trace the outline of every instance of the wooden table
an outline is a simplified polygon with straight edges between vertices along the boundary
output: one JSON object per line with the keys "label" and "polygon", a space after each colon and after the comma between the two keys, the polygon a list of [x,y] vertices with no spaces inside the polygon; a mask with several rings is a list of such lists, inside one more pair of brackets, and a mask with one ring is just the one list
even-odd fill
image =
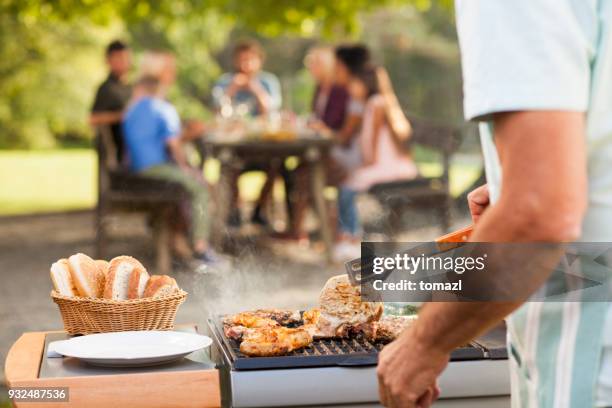
{"label": "wooden table", "polygon": [[[40,375],[44,360],[45,340],[46,336],[65,332],[25,332],[13,345],[8,354],[5,365],[7,388],[26,387],[48,388],[53,387],[68,387],[69,402],[15,402],[15,407],[128,407],[221,407],[218,369],[213,368],[192,370],[164,371],[158,368],[141,369],[134,373],[117,373],[121,369],[113,369],[109,375],[97,371],[95,367],[91,367],[92,375],[77,375],[69,377],[44,377]],[[86,366],[82,371],[88,371]],[[127,371],[136,369],[124,369]]]}
{"label": "wooden table", "polygon": [[[326,185],[325,160],[333,143],[330,139],[321,137],[299,137],[293,140],[276,141],[246,138],[238,141],[225,141],[221,137],[205,138],[203,142],[204,151],[207,156],[217,158],[221,164],[221,171],[217,194],[218,203],[231,203],[232,179],[232,174],[241,169],[245,163],[254,161],[265,163],[276,161],[284,161],[287,157],[296,156],[308,165],[308,170],[310,174],[311,192],[315,207],[320,223],[321,236],[324,243],[327,261],[331,261],[331,252],[333,243],[332,230],[328,218],[324,195],[324,189]],[[230,205],[218,205],[213,224],[213,237],[218,244],[226,230],[226,222],[230,209]]]}

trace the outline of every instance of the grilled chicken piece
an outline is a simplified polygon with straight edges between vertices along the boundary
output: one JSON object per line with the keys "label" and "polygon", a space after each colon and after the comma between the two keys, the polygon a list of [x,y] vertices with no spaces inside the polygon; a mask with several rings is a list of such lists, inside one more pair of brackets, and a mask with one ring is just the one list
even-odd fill
{"label": "grilled chicken piece", "polygon": [[346,275],[339,275],[329,279],[322,290],[319,299],[319,307],[305,312],[303,316],[305,327],[315,338],[346,337],[350,335],[351,327],[377,321],[382,314],[383,308],[381,303],[361,302],[361,291],[359,286],[352,286]]}
{"label": "grilled chicken piece", "polygon": [[223,319],[224,331],[225,335],[229,338],[240,340],[244,334],[248,329],[259,328],[270,328],[288,325],[297,323],[301,321],[301,317],[299,311],[295,311],[276,309],[259,309],[252,311],[247,311],[227,316]]}
{"label": "grilled chicken piece", "polygon": [[280,325],[284,326],[297,323],[301,321],[301,317],[299,311],[284,310],[278,309],[259,309],[252,311],[247,311],[227,316],[224,320],[224,325],[228,326],[233,325],[241,325],[247,327],[254,327],[275,326]]}
{"label": "grilled chicken piece", "polygon": [[243,333],[242,341],[240,345],[240,351],[246,355],[256,357],[284,355],[292,351],[309,346],[312,343],[313,339],[309,332],[301,328],[273,327],[275,328],[265,328],[249,329]]}
{"label": "grilled chicken piece", "polygon": [[239,326],[225,326],[224,329],[224,333],[227,338],[233,339],[239,341],[243,338],[242,337],[246,331],[251,330],[245,326],[241,326],[237,325]]}

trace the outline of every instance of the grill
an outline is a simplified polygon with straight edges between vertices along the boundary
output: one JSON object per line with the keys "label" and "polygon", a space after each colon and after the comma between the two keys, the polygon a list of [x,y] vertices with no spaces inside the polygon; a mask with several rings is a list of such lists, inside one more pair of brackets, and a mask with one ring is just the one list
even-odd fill
{"label": "grill", "polygon": [[[363,338],[315,340],[310,347],[277,357],[248,357],[239,352],[239,343],[224,336],[220,316],[207,320],[213,341],[212,355],[220,371],[223,406],[245,408],[249,407],[328,406],[345,407],[349,404],[373,406],[378,400],[378,386],[376,374],[377,356],[384,343],[372,343]],[[491,406],[508,406],[509,384],[507,358],[505,347],[505,327],[500,327],[467,346],[457,349],[452,354],[451,361],[440,379],[443,399],[457,399],[452,401],[463,401],[456,407]]]}
{"label": "grill", "polygon": [[[360,366],[372,366],[377,364],[378,352],[385,346],[385,342],[371,342],[362,337],[339,339],[315,339],[309,347],[294,351],[283,356],[265,357],[249,357],[241,353],[239,349],[239,341],[225,337],[221,316],[208,321],[211,330],[225,352],[234,370],[247,370],[285,368],[337,366],[345,367]],[[486,359],[490,357],[488,350],[484,345],[476,341],[455,350],[451,356],[451,361],[460,361]]]}

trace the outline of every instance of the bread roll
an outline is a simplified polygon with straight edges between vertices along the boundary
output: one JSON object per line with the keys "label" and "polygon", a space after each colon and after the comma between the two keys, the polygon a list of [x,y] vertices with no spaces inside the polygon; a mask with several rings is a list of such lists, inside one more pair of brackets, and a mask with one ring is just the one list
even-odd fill
{"label": "bread roll", "polygon": [[145,268],[141,264],[141,268],[135,268],[130,278],[128,285],[128,299],[135,299],[142,298],[147,284],[150,278],[148,273]]}
{"label": "bread roll", "polygon": [[166,275],[154,275],[150,277],[150,278],[146,286],[143,297],[160,297],[169,295],[173,294],[179,290],[177,283],[174,279]]}
{"label": "bread roll", "polygon": [[79,253],[69,257],[68,261],[70,269],[71,276],[77,289],[79,295],[83,297],[90,297],[94,298],[101,297],[104,287],[104,275],[94,260],[85,254]]}
{"label": "bread roll", "polygon": [[95,261],[99,268],[101,270],[105,277],[106,278],[108,274],[109,270],[110,264],[108,261],[104,260],[95,260]]}
{"label": "bread roll", "polygon": [[104,289],[104,298],[116,300],[128,300],[130,293],[130,284],[132,287],[132,298],[137,298],[140,286],[144,287],[148,279],[148,275],[143,265],[137,259],[127,256],[120,256],[111,260]]}
{"label": "bread roll", "polygon": [[54,288],[60,295],[72,297],[78,296],[78,292],[71,275],[69,264],[67,259],[61,259],[51,265],[50,274]]}

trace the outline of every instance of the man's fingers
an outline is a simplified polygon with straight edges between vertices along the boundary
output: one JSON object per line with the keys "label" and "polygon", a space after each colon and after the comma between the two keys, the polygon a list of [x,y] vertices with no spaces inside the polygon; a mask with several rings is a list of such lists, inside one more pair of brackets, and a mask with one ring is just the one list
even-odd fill
{"label": "man's fingers", "polygon": [[489,191],[487,185],[483,185],[469,193],[467,197],[469,210],[473,220],[473,222],[477,222],[479,218],[486,209],[489,204]]}
{"label": "man's fingers", "polygon": [[380,401],[383,406],[389,406],[388,394],[386,388],[384,381],[384,380],[380,367],[377,371],[378,383],[379,397]]}
{"label": "man's fingers", "polygon": [[429,388],[418,400],[416,404],[416,408],[429,408],[432,404],[434,400],[433,395],[434,397],[434,392],[432,388]]}
{"label": "man's fingers", "polygon": [[437,383],[436,383],[433,388],[434,392],[433,398],[433,402],[434,402],[439,398],[441,390]]}
{"label": "man's fingers", "polygon": [[489,203],[489,193],[488,186],[485,184],[475,189],[468,194],[467,198],[469,202],[473,202],[481,205],[485,205]]}

